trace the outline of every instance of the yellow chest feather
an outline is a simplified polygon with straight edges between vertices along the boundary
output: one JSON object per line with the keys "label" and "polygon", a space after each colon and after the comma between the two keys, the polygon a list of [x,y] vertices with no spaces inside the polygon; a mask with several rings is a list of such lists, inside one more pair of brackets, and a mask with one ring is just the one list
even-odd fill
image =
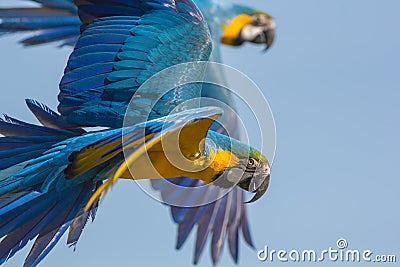
{"label": "yellow chest feather", "polygon": [[[201,180],[207,183],[211,183],[214,177],[218,174],[222,172],[228,167],[236,165],[240,160],[235,155],[228,151],[218,149],[218,150],[210,152],[208,156],[201,156],[195,159],[187,160],[186,164],[179,166],[178,160],[173,159],[174,156],[183,156],[177,153],[169,152],[167,156],[165,155],[164,151],[156,150],[149,151],[149,153],[141,157],[129,168],[130,172],[124,173],[123,177],[128,179],[171,178],[183,176]],[[131,173],[133,173],[133,178],[131,174]]]}

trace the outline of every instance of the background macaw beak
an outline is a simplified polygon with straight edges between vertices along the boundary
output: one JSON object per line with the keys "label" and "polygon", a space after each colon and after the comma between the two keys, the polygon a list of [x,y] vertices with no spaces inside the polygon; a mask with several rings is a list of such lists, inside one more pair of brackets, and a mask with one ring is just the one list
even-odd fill
{"label": "background macaw beak", "polygon": [[258,35],[255,38],[252,42],[254,43],[261,44],[266,44],[266,47],[264,51],[268,50],[272,45],[274,41],[275,37],[275,29],[271,28],[267,28],[264,30]]}
{"label": "background macaw beak", "polygon": [[253,18],[254,21],[245,25],[241,30],[237,38],[236,37],[232,45],[240,45],[245,42],[248,42],[258,44],[265,44],[266,46],[265,50],[268,50],[272,45],[274,41],[275,37],[275,21],[271,18],[267,18],[262,15],[258,15]]}

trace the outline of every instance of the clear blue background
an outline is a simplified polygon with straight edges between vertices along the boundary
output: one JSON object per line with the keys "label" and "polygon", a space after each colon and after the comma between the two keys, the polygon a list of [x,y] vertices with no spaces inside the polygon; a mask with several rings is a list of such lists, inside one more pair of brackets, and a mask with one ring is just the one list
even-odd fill
{"label": "clear blue background", "polygon": [[[341,237],[346,238],[351,249],[369,249],[378,254],[396,254],[400,261],[400,217],[399,213],[400,195],[399,165],[400,135],[399,117],[400,113],[400,41],[399,18],[400,2],[396,0],[346,0],[324,1],[313,0],[291,1],[276,0],[260,1],[243,1],[269,12],[276,18],[278,35],[274,47],[264,55],[259,47],[223,48],[225,62],[249,75],[263,90],[273,110],[277,126],[277,152],[272,171],[272,182],[267,196],[249,207],[250,222],[257,249],[267,245],[272,249],[311,249],[320,250],[335,246],[336,240]],[[171,222],[167,208],[146,196],[135,183],[121,181],[104,200],[94,223],[88,224],[75,252],[65,247],[65,237],[43,262],[41,266],[190,266],[193,254],[193,235],[181,251],[174,251],[176,226]],[[52,44],[27,49],[15,44],[20,36],[0,38],[1,111],[25,120],[34,121],[24,104],[23,99],[28,97],[37,99],[55,108],[57,88],[70,48],[55,49]],[[255,251],[241,243],[240,250],[240,266],[259,266],[276,264],[258,262]],[[25,249],[3,266],[19,266],[29,250]],[[211,266],[208,247],[198,266]],[[233,266],[226,247],[220,266]],[[389,267],[397,264],[381,264]],[[325,264],[331,266],[344,264]]]}

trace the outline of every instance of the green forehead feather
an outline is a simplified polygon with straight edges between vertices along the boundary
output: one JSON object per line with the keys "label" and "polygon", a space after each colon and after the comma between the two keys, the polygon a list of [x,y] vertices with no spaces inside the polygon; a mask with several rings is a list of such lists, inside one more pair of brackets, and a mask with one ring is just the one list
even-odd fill
{"label": "green forehead feather", "polygon": [[209,131],[207,137],[211,139],[214,143],[216,147],[216,148],[220,148],[224,150],[227,150],[231,152],[241,159],[251,157],[264,162],[268,163],[267,159],[261,152],[254,148],[246,144],[222,134],[217,133],[213,131]]}
{"label": "green forehead feather", "polygon": [[265,15],[268,18],[272,18],[272,16],[266,12],[255,8],[250,6],[238,4],[233,4],[233,8],[231,8],[231,11],[235,11],[231,14],[233,15],[234,14],[238,15],[241,14],[247,14],[253,16],[251,15],[261,14]]}
{"label": "green forehead feather", "polygon": [[270,19],[273,17],[271,15],[263,11],[259,10],[254,10],[254,12],[250,15],[262,14],[266,16],[266,17]]}
{"label": "green forehead feather", "polygon": [[256,149],[252,147],[250,147],[250,149],[249,156],[258,160],[260,160],[266,163],[268,163],[268,161],[265,155],[264,155],[259,151]]}

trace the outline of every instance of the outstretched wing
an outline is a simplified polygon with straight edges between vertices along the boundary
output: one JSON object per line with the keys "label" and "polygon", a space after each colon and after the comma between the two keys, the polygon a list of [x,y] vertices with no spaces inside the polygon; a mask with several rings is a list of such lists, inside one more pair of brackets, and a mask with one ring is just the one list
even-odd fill
{"label": "outstretched wing", "polygon": [[[4,120],[0,118],[0,133],[5,136],[0,138],[0,234],[1,238],[0,247],[0,265],[26,245],[29,240],[36,238],[35,242],[23,266],[36,266],[50,251],[69,227],[70,231],[68,243],[74,245],[78,239],[89,217],[94,218],[97,207],[97,201],[90,211],[84,212],[82,207],[89,199],[101,182],[95,183],[91,181],[58,191],[43,192],[40,187],[40,183],[46,179],[50,179],[60,173],[56,164],[50,164],[57,151],[62,150],[63,145],[55,145],[64,140],[72,138],[79,133],[26,123],[5,115]],[[56,118],[55,113],[44,106],[39,106],[35,101],[29,101],[30,108],[42,108],[41,116],[42,120],[48,122]],[[35,169],[29,174],[28,162],[34,165],[33,159],[36,159],[36,163],[39,168]],[[45,108],[48,116],[43,116]],[[22,186],[26,182],[34,184]]]}
{"label": "outstretched wing", "polygon": [[[57,41],[61,41],[61,45],[75,45],[80,34],[80,28],[81,22],[78,16],[77,9],[72,0],[59,0],[55,1],[41,0],[36,0],[40,5],[39,7],[21,8],[0,8],[0,33],[7,33],[24,31],[32,33],[29,36],[21,41],[25,45],[34,45]],[[204,0],[198,0],[197,2],[205,17],[211,32],[213,43],[213,49],[210,60],[217,62],[221,62],[220,49],[220,41],[222,28],[222,24],[232,16],[236,15],[234,7],[231,3],[219,3],[214,1]],[[202,96],[216,99],[231,107],[235,105],[232,94],[225,88],[210,84],[203,84]],[[214,125],[212,129],[224,133],[227,129],[231,134],[235,134],[236,120],[234,114],[230,111],[226,111],[224,118],[220,118],[226,129]],[[215,83],[224,84],[225,82],[224,75],[219,68],[212,68],[208,70],[208,75]],[[237,138],[239,136],[231,136]]]}
{"label": "outstretched wing", "polygon": [[[190,191],[193,193],[188,195],[183,187],[204,187],[204,182],[184,177],[176,179],[168,179],[150,180],[153,188],[160,191],[162,199],[167,203],[186,203],[186,207],[177,207],[170,204],[172,218],[178,225],[178,234],[176,248],[180,249],[188,238],[191,231],[196,231],[196,237],[193,264],[197,264],[209,238],[211,235],[211,253],[213,265],[216,265],[220,259],[225,241],[227,239],[230,253],[235,262],[238,262],[239,254],[239,245],[240,233],[248,245],[253,246],[253,242],[251,237],[243,191],[235,187],[228,193],[224,195],[222,190],[218,187],[214,186],[208,186],[205,191]],[[193,206],[197,203],[206,203],[211,199],[219,199],[202,206]],[[178,185],[181,187],[174,186],[174,184]]]}
{"label": "outstretched wing", "polygon": [[[122,126],[127,105],[141,84],[153,75],[164,69],[179,63],[208,60],[211,50],[211,41],[208,29],[200,12],[192,2],[186,0],[130,1],[126,0],[112,1],[98,0],[100,1],[76,1],[83,26],[81,35],[68,61],[64,76],[60,83],[59,104],[58,109],[66,126],[70,127],[91,126],[99,126],[116,128]],[[154,97],[157,93],[165,89],[160,85],[156,85],[150,90],[140,92],[140,98],[136,99],[137,111],[133,114],[136,118],[143,115],[140,111],[152,106],[150,118],[166,115],[170,110],[186,100],[200,96],[201,90],[201,84],[194,84],[190,89],[181,87],[167,93],[156,103]],[[190,73],[191,69],[184,69],[185,73]]]}
{"label": "outstretched wing", "polygon": [[[127,160],[140,158],[149,148],[160,143],[162,139],[174,138],[178,132],[189,138],[193,138],[191,133],[195,130],[198,135],[199,141],[205,137],[212,122],[223,112],[216,107],[206,107],[182,112],[129,127],[90,133],[83,136],[67,131],[25,123],[7,116],[0,123],[0,132],[8,135],[0,138],[0,158],[2,163],[0,169],[0,264],[6,261],[27,244],[29,240],[36,239],[23,266],[36,266],[58,242],[65,231],[69,228],[68,244],[75,245],[89,217],[94,218],[98,205],[98,196],[115,181],[112,177],[113,171],[126,167],[123,151],[124,147],[129,149]],[[198,149],[197,144],[186,148],[191,151]],[[111,175],[106,182],[102,186],[102,180]],[[122,140],[122,135],[127,138]]]}

